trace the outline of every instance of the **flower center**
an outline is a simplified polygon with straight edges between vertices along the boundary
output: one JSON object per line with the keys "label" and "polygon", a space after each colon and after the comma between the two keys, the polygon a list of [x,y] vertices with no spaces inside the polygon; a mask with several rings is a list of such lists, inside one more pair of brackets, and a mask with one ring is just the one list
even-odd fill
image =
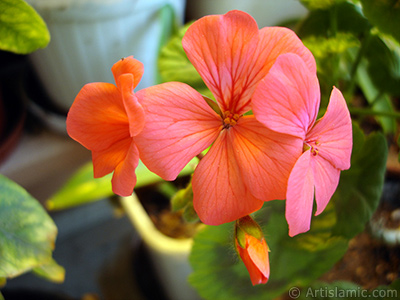
{"label": "flower center", "polygon": [[225,111],[223,114],[223,124],[226,129],[237,124],[237,122],[240,117],[241,116],[237,114],[233,114],[229,111]]}
{"label": "flower center", "polygon": [[318,141],[305,141],[303,145],[303,152],[304,152],[310,149],[311,153],[313,156],[317,156],[319,152],[318,146],[319,146],[322,144]]}

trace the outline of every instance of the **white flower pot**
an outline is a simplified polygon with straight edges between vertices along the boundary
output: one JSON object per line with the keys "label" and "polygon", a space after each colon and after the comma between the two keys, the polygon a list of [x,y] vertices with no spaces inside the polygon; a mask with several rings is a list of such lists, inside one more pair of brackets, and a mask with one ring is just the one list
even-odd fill
{"label": "white flower pot", "polygon": [[169,299],[174,300],[196,300],[200,299],[196,291],[190,285],[187,281],[187,277],[192,272],[188,259],[192,245],[192,238],[182,239],[174,239],[163,234],[157,229],[145,210],[137,197],[134,193],[131,197],[121,197],[121,203],[133,225],[140,235],[153,262],[159,279]]}
{"label": "white flower pot", "polygon": [[91,82],[114,82],[110,69],[120,58],[132,55],[144,64],[145,71],[138,88],[139,89],[155,84],[157,76],[157,59],[160,45],[168,37],[174,24],[180,25],[183,21],[185,0],[39,0],[27,0],[43,18],[48,26],[51,36],[51,40],[47,48],[37,51],[30,56],[36,71],[50,97],[61,109],[68,110],[75,97],[84,84]]}

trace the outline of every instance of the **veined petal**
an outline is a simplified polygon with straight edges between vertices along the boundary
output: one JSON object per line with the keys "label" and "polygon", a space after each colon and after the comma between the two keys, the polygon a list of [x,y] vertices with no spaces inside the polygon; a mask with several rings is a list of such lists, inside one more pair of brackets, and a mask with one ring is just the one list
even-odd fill
{"label": "veined petal", "polygon": [[129,125],[121,94],[117,87],[112,84],[106,83],[89,83],[83,87],[77,96],[69,111],[66,122],[67,130],[70,137],[74,139],[90,150],[100,151],[106,149],[111,145],[129,136]]}
{"label": "veined petal", "polygon": [[135,137],[135,141],[139,149],[141,159],[146,166],[153,172],[157,174],[166,180],[174,180],[182,169],[191,159],[211,145],[211,144],[217,137],[219,132],[222,128],[222,121],[219,115],[214,112],[199,93],[189,86],[182,83],[172,82],[150,87],[140,91],[136,94],[145,111],[145,117],[146,123],[142,133]]}
{"label": "veined petal", "polygon": [[192,181],[194,208],[202,222],[209,225],[218,225],[233,221],[239,218],[247,215],[261,208],[263,201],[255,198],[250,192],[242,180],[239,167],[234,155],[235,145],[230,144],[229,134],[227,130],[223,130],[218,137],[209,151],[196,167]]}
{"label": "veined petal", "polygon": [[310,228],[311,219],[314,197],[314,178],[311,163],[311,151],[309,150],[303,153],[297,161],[289,177],[286,201],[286,210],[285,214],[289,227],[289,235],[293,237],[298,234],[308,231]]}
{"label": "veined petal", "polygon": [[320,102],[320,95],[319,84],[315,73],[310,72],[303,60],[296,54],[289,53],[279,56],[270,71],[258,85],[252,99],[252,106],[254,114],[257,120],[272,130],[279,132],[293,135],[304,139],[308,130],[314,123],[316,119]]}
{"label": "veined petal", "polygon": [[228,111],[242,115],[245,111],[241,110],[235,110],[236,107],[244,107],[240,103],[247,103],[252,95],[244,94],[249,85],[248,78],[249,70],[258,41],[258,28],[254,19],[246,13],[239,11],[231,11],[224,15],[214,15],[204,17],[193,23],[188,29],[182,41],[183,47],[189,59],[200,74],[206,84],[214,95],[222,111]]}
{"label": "veined petal", "polygon": [[133,82],[132,89],[136,88],[136,87],[140,81],[144,72],[144,68],[142,63],[139,61],[133,58],[133,56],[129,56],[129,57],[124,58],[115,63],[111,69],[113,73],[114,77],[114,79],[118,87],[120,87],[119,77],[124,74],[132,74],[133,78]]}
{"label": "veined petal", "polygon": [[120,89],[122,94],[123,102],[129,121],[130,136],[135,136],[139,134],[142,130],[144,126],[145,122],[145,116],[144,111],[136,96],[133,91],[134,79],[132,74],[122,74],[119,78],[120,85]]}
{"label": "veined petal", "polygon": [[339,183],[340,171],[336,168],[328,161],[318,155],[319,156],[312,157],[312,168],[314,176],[315,190],[315,197],[317,205],[317,210],[315,214],[316,215],[320,214],[325,208],[335,191]]}
{"label": "veined petal", "polygon": [[97,178],[102,177],[110,173],[115,170],[115,169],[126,157],[133,140],[129,137],[124,139],[123,139],[116,142],[106,149],[99,151],[92,151],[92,157],[94,173],[94,177]]}
{"label": "veined petal", "polygon": [[121,196],[130,196],[132,193],[136,184],[137,179],[136,177],[135,170],[138,165],[139,161],[139,151],[133,141],[130,146],[126,156],[124,160],[119,163],[115,169],[112,179],[112,188],[114,193]]}
{"label": "veined petal", "polygon": [[325,114],[315,125],[310,131],[307,136],[307,140],[318,141],[319,155],[329,161],[332,165],[341,170],[345,170],[350,168],[350,163],[352,147],[352,127],[350,114],[346,102],[341,93],[338,89],[334,87],[330,97],[330,101]]}
{"label": "veined petal", "polygon": [[235,149],[234,155],[238,163],[243,180],[249,190],[255,197],[264,201],[279,199],[285,199],[286,195],[287,182],[291,171],[298,157],[301,155],[303,147],[303,140],[289,135],[277,133],[267,128],[256,120],[253,116],[246,116],[239,119],[237,125],[228,129],[230,132],[229,136],[230,142]]}

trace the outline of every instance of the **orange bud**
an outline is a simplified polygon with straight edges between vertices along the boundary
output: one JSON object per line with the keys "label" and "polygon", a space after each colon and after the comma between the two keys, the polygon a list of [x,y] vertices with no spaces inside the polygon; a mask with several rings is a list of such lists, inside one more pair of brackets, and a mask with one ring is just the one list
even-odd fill
{"label": "orange bud", "polygon": [[[238,253],[245,265],[248,271],[253,285],[261,284],[265,284],[268,280],[270,271],[269,266],[269,260],[268,255],[269,249],[264,237],[259,237],[261,233],[261,230],[256,222],[251,219],[254,223],[253,230],[257,231],[258,228],[259,232],[256,237],[252,235],[247,231],[243,230],[237,225],[241,223],[239,219],[236,223],[236,228],[235,245]],[[247,226],[249,223],[247,218],[247,220]]]}

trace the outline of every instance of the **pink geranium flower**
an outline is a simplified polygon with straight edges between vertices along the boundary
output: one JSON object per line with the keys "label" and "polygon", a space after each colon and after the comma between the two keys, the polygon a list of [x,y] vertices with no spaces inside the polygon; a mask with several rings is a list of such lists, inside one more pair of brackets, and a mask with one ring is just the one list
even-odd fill
{"label": "pink geranium flower", "polygon": [[258,121],[275,131],[292,135],[300,139],[302,143],[303,150],[290,174],[286,196],[286,216],[289,226],[289,235],[292,236],[309,230],[313,206],[314,192],[317,205],[316,215],[320,214],[325,208],[337,187],[341,170],[349,169],[352,146],[352,128],[350,115],[344,98],[339,90],[334,87],[330,97],[330,101],[325,115],[316,122],[320,101],[320,93],[318,80],[315,73],[311,71],[300,57],[294,54],[285,54],[279,57],[267,76],[260,82],[254,95],[252,105],[255,116]]}
{"label": "pink geranium flower", "polygon": [[68,134],[92,152],[92,157],[94,169],[94,177],[98,178],[114,171],[112,182],[112,188],[115,193],[122,196],[127,196],[131,194],[136,183],[135,169],[139,161],[139,154],[133,138],[141,132],[144,126],[144,111],[132,90],[138,85],[143,73],[143,64],[132,57],[128,57],[119,61],[113,65],[112,70],[116,85],[101,82],[87,84],[81,89],[69,111],[66,122]]}
{"label": "pink geranium flower", "polygon": [[309,69],[316,72],[315,62],[311,54],[292,31],[286,28],[272,27],[259,30],[253,18],[244,12],[232,11],[224,15],[216,15],[204,17],[190,26],[183,39],[183,46],[187,55],[215,97],[220,111],[216,112],[210,107],[200,94],[186,84],[174,82],[148,88],[137,93],[146,114],[146,124],[142,133],[136,139],[142,160],[150,170],[167,180],[175,179],[183,167],[194,157],[210,146],[210,150],[199,163],[194,173],[192,181],[194,207],[202,221],[207,224],[216,225],[235,220],[259,209],[264,201],[285,198],[287,181],[291,169],[301,152],[302,144],[300,140],[290,135],[277,133],[267,128],[255,119],[253,115],[245,115],[250,109],[251,98],[258,83],[269,71],[279,54],[292,52],[302,57]]}

